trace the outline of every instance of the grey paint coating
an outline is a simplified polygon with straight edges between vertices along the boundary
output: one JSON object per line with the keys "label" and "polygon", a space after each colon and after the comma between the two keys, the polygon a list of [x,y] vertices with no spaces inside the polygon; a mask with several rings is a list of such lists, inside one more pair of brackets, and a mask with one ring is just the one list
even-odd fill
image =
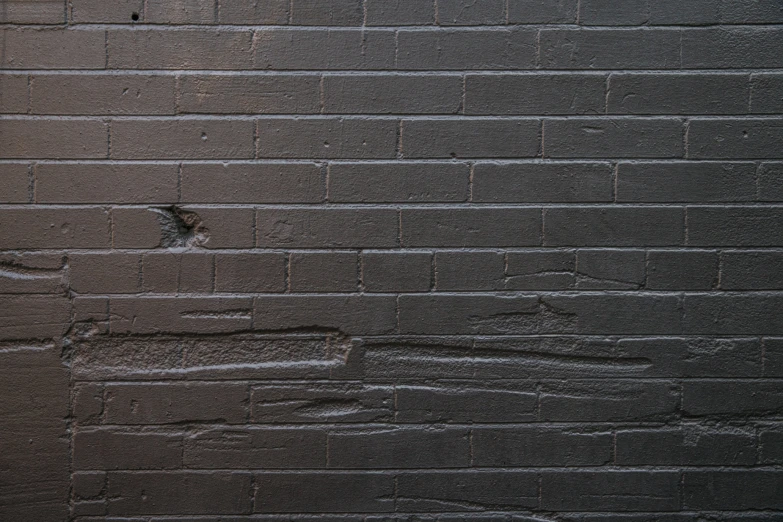
{"label": "grey paint coating", "polygon": [[0,520],[11,522],[492,521],[517,522],[770,522],[783,517],[783,8],[778,0],[578,0],[16,0],[0,4],[0,436]]}

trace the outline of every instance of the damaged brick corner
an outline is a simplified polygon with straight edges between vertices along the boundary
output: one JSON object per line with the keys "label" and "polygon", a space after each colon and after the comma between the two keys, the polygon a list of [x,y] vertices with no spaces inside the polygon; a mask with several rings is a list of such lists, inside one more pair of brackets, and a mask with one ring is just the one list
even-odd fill
{"label": "damaged brick corner", "polygon": [[200,216],[193,211],[185,210],[178,206],[174,205],[169,207],[149,209],[157,214],[157,218],[161,228],[161,248],[196,248],[201,247],[209,241],[209,230],[204,224]]}

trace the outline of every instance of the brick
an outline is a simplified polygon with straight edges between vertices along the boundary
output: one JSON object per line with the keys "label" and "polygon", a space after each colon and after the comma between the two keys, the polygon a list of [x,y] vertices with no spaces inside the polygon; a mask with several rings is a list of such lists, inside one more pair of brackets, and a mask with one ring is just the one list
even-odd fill
{"label": "brick", "polygon": [[398,202],[402,203],[419,202],[466,202],[468,195],[469,165],[457,163],[329,163],[329,201],[334,202],[358,203],[379,202]]}
{"label": "brick", "polygon": [[583,25],[589,26],[593,25],[604,26],[642,25],[648,22],[650,7],[647,0],[632,0],[619,5],[611,3],[609,0],[587,0],[579,3],[579,23]]}
{"label": "brick", "polygon": [[398,238],[398,220],[397,211],[392,209],[258,209],[257,214],[257,228],[258,246],[268,248],[282,247],[299,248],[351,248],[396,247]]}
{"label": "brick", "polygon": [[[0,419],[2,423],[3,454],[2,491],[0,498],[0,516],[5,520],[64,520],[68,519],[69,484],[69,434],[65,419],[69,416],[69,373],[61,358],[61,348],[50,342],[27,342],[4,343],[0,349],[0,363],[3,369],[3,392],[0,396]],[[13,310],[21,315],[47,313],[46,306],[25,307],[20,300],[3,298],[0,304],[0,337],[6,337],[6,314]],[[49,334],[47,327],[40,325],[30,333],[30,337],[41,337]],[[56,320],[53,313],[49,320]]]}
{"label": "brick", "polygon": [[102,499],[91,501],[74,501],[73,505],[72,514],[77,516],[104,515],[106,514],[106,501]]}
{"label": "brick", "polygon": [[640,250],[579,250],[577,254],[576,275],[576,288],[587,290],[599,289],[620,290],[638,289],[645,283],[646,273],[646,256],[644,251]]}
{"label": "brick", "polygon": [[162,233],[159,213],[150,209],[134,208],[113,208],[111,212],[111,221],[112,225],[111,236],[111,243],[114,248],[155,248],[161,246],[162,238]]}
{"label": "brick", "polygon": [[691,338],[660,338],[622,339],[618,342],[616,356],[646,359],[647,370],[643,374],[653,377],[753,377],[761,375],[761,343],[755,339]]}
{"label": "brick", "polygon": [[776,68],[783,64],[783,41],[780,28],[773,27],[757,28],[738,28],[716,27],[684,30],[682,34],[682,67],[687,69]]}
{"label": "brick", "polygon": [[639,119],[632,120],[606,119],[546,120],[543,127],[544,137],[543,152],[545,157],[558,158],[600,158],[604,157],[641,158],[682,158],[684,153],[683,134],[683,122],[677,119]]}
{"label": "brick", "polygon": [[285,270],[286,258],[283,253],[268,253],[238,254],[216,254],[215,281],[215,291],[220,292],[237,292],[241,293],[254,292],[281,292],[285,290]]}
{"label": "brick", "polygon": [[379,335],[388,334],[396,330],[396,304],[394,296],[350,295],[346,296],[300,295],[288,295],[284,296],[266,296],[256,298],[254,325],[255,329],[272,330],[323,329],[342,332],[346,334],[356,334]]}
{"label": "brick", "polygon": [[404,423],[418,423],[429,422],[444,423],[515,422],[530,422],[534,420],[537,401],[536,391],[530,385],[503,385],[495,382],[489,387],[482,386],[481,383],[454,383],[433,385],[405,385],[396,387],[396,421]]}
{"label": "brick", "polygon": [[105,487],[106,476],[106,472],[78,472],[73,474],[73,492],[77,499],[91,499],[100,497]]}
{"label": "brick", "polygon": [[249,121],[235,120],[118,120],[111,123],[111,159],[199,159],[254,158],[253,123]]}
{"label": "brick", "polygon": [[721,7],[714,2],[701,0],[692,2],[685,4],[672,0],[658,0],[660,1],[650,3],[649,23],[652,25],[710,25],[720,23],[720,11]]}
{"label": "brick", "polygon": [[506,22],[506,3],[502,0],[485,0],[478,2],[472,2],[469,0],[455,0],[457,1],[446,2],[438,6],[438,23],[445,26],[452,25],[504,25]]}
{"label": "brick", "polygon": [[12,163],[0,165],[0,183],[3,187],[3,192],[0,196],[0,203],[4,204],[11,203],[26,203],[30,202],[31,196],[31,172],[32,168],[26,163]]}
{"label": "brick", "polygon": [[775,335],[783,331],[783,324],[775,314],[769,314],[769,310],[781,304],[780,296],[776,294],[697,294],[684,297],[683,306],[684,311],[683,322],[683,333],[702,333],[710,335],[753,335],[760,334]]}
{"label": "brick", "polygon": [[609,114],[661,114],[665,115],[680,114],[744,114],[748,112],[749,89],[748,75],[735,74],[669,74],[663,75],[641,74],[614,74],[610,77],[607,101]]}
{"label": "brick", "polygon": [[107,470],[178,469],[182,467],[182,436],[178,434],[143,432],[126,432],[103,429],[82,429],[75,433],[73,442],[74,468],[80,470]]}
{"label": "brick", "polygon": [[23,209],[8,208],[0,210],[0,249],[74,248],[105,248],[109,246],[109,221],[106,211],[102,208],[49,208]]}
{"label": "brick", "polygon": [[287,75],[263,75],[197,76],[188,75],[180,77],[178,106],[180,113],[232,114],[271,114],[316,113],[320,112],[319,92],[319,76]]}
{"label": "brick", "polygon": [[750,112],[752,114],[780,114],[783,110],[783,97],[779,94],[783,88],[783,75],[777,74],[753,74],[751,78]]}
{"label": "brick", "polygon": [[494,471],[444,472],[425,472],[401,473],[397,479],[397,504],[400,509],[406,511],[437,512],[447,508],[458,512],[467,511],[496,509],[513,510],[536,507],[538,503],[538,479],[535,473],[523,471]]}
{"label": "brick", "polygon": [[392,420],[394,416],[395,403],[393,387],[345,383],[333,384],[308,384],[254,386],[251,390],[252,422],[257,423],[340,423],[383,422]]}
{"label": "brick", "polygon": [[783,240],[783,229],[780,225],[780,218],[783,208],[773,207],[759,207],[751,208],[735,206],[713,207],[688,207],[687,212],[687,219],[688,231],[687,244],[693,246],[779,246]]}
{"label": "brick", "polygon": [[108,157],[108,139],[107,126],[103,121],[87,120],[70,121],[66,120],[1,120],[0,125],[0,140],[7,144],[3,152],[4,158],[11,159],[22,158],[51,159],[85,159],[90,158],[99,159]]}
{"label": "brick", "polygon": [[776,377],[783,376],[783,342],[779,339],[772,339],[768,338],[763,340],[764,350],[764,366],[763,375],[766,377]]}
{"label": "brick", "polygon": [[586,30],[562,29],[542,29],[540,36],[540,60],[544,69],[680,69],[680,31],[668,29],[644,29],[635,30],[597,29]]}
{"label": "brick", "polygon": [[541,215],[539,209],[495,208],[455,209],[405,209],[401,210],[401,242],[404,247],[492,247],[540,245]]}
{"label": "brick", "polygon": [[178,256],[178,291],[183,292],[210,293],[213,289],[214,284],[215,264],[214,256],[197,253],[185,253]]}
{"label": "brick", "polygon": [[478,428],[472,430],[473,466],[480,467],[526,467],[549,466],[591,466],[607,464],[613,460],[613,435],[609,432],[595,432],[545,428],[515,427],[511,428]]}
{"label": "brick", "polygon": [[127,384],[118,383],[106,385],[104,412],[105,422],[109,424],[132,425],[151,424],[155,425],[191,422],[204,422],[238,424],[244,423],[248,413],[247,403],[248,397],[247,387],[243,384],[221,383],[185,383]]}
{"label": "brick", "polygon": [[209,234],[208,238],[203,243],[204,247],[213,249],[228,248],[252,248],[254,244],[254,224],[255,216],[252,208],[236,208],[198,207],[189,207],[185,209],[194,212],[200,217]]}
{"label": "brick", "polygon": [[[109,299],[106,297],[82,296],[71,297],[73,306],[71,311],[72,319],[75,323],[87,324],[91,324],[94,329],[94,333],[105,334],[109,332]],[[76,330],[79,330],[78,324]]]}
{"label": "brick", "polygon": [[402,122],[402,139],[401,152],[405,158],[503,158],[534,157],[540,154],[540,122],[533,120],[497,120],[493,121],[464,119],[459,121],[449,120],[407,120]]}
{"label": "brick", "polygon": [[362,26],[364,16],[362,0],[294,0],[292,3],[291,24],[296,25],[337,26]]}
{"label": "brick", "polygon": [[575,284],[575,254],[571,251],[543,250],[535,251],[509,252],[507,257],[506,276],[506,289],[523,290],[551,290],[572,289]]}
{"label": "brick", "polygon": [[262,163],[247,164],[223,163],[206,164],[202,163],[184,163],[182,167],[182,201],[189,203],[317,203],[323,201],[325,191],[321,168],[317,164],[311,163],[292,164]]}
{"label": "brick", "polygon": [[103,69],[106,61],[104,30],[51,29],[17,28],[13,29],[0,29],[0,37],[4,43],[3,55],[0,59],[0,66],[4,69]]}
{"label": "brick", "polygon": [[392,69],[395,62],[395,33],[389,30],[360,29],[264,29],[255,31],[253,45],[253,66],[257,69],[288,70],[343,70],[350,69],[363,70]]}
{"label": "brick", "polygon": [[104,388],[102,384],[88,383],[74,386],[72,405],[73,416],[77,425],[87,425],[100,424],[103,413],[103,400]]}
{"label": "brick", "polygon": [[97,254],[75,254],[69,256],[69,271],[70,287],[73,291],[83,294],[95,293],[99,294],[114,293],[136,293],[140,291],[141,259],[138,254]]}
{"label": "brick", "polygon": [[430,290],[432,254],[425,252],[363,252],[362,257],[362,282],[366,292],[421,292]]}
{"label": "brick", "polygon": [[308,252],[306,253],[293,253],[290,258],[289,285],[291,292],[356,292],[359,287],[358,267],[359,263],[359,255],[354,252]]}
{"label": "brick", "polygon": [[166,297],[113,298],[110,304],[112,333],[122,334],[199,333],[223,333],[248,330],[251,326],[252,310],[252,300],[248,298],[231,297],[189,298]]}
{"label": "brick", "polygon": [[372,26],[378,25],[383,26],[408,25],[430,25],[435,23],[435,7],[434,3],[424,2],[417,0],[367,0],[366,5],[366,24]]}
{"label": "brick", "polygon": [[783,289],[783,254],[778,252],[756,251],[730,251],[721,253],[721,264],[720,285],[723,290],[770,290]]}
{"label": "brick", "polygon": [[769,201],[778,202],[783,201],[783,175],[780,174],[783,172],[783,163],[762,163],[758,169],[758,199],[761,201]]}
{"label": "brick", "polygon": [[144,9],[144,4],[143,0],[74,0],[69,4],[71,18],[74,23],[129,23],[133,22],[133,15],[142,16]]}
{"label": "brick", "polygon": [[564,208],[548,208],[544,210],[544,244],[548,246],[674,246],[684,244],[684,209],[674,207],[600,208],[576,207]]}
{"label": "brick", "polygon": [[469,432],[466,428],[432,428],[428,429],[391,427],[385,428],[340,429],[331,431],[328,438],[329,456],[328,468],[345,469],[426,468],[454,468],[471,466]]}
{"label": "brick", "polygon": [[754,201],[756,197],[756,165],[744,163],[620,163],[617,172],[617,202],[720,202]]}
{"label": "brick", "polygon": [[3,94],[0,97],[0,112],[7,114],[25,114],[28,110],[28,87],[29,80],[27,75],[4,75],[0,77],[0,90]]}
{"label": "brick", "polygon": [[396,157],[397,136],[398,122],[390,120],[375,120],[318,118],[316,119],[279,119],[259,120],[258,125],[258,157],[263,158],[323,158],[327,159],[368,158],[388,159]]}
{"label": "brick", "polygon": [[721,22],[728,24],[732,23],[743,24],[756,24],[779,23],[783,20],[783,14],[779,6],[773,2],[765,1],[759,2],[752,0],[742,0],[738,1],[726,0],[721,0],[719,6],[720,10]]}
{"label": "brick", "polygon": [[689,124],[687,157],[693,159],[762,159],[783,157],[777,145],[783,137],[783,127],[778,119],[753,119],[731,120],[712,119],[710,120],[692,120]]}
{"label": "brick", "polygon": [[65,6],[62,0],[38,0],[34,1],[26,0],[10,0],[4,4],[3,12],[0,15],[0,23],[5,24],[61,24],[65,22]]}
{"label": "brick", "polygon": [[399,310],[400,332],[404,334],[522,334],[535,333],[538,328],[538,297],[528,296],[458,295],[423,295],[400,295],[399,300]]}
{"label": "brick", "polygon": [[239,429],[216,429],[197,433],[186,438],[183,459],[186,467],[201,469],[215,469],[280,468],[285,469],[308,468],[323,468],[327,463],[327,436],[325,431],[314,429],[260,428],[243,427]]}
{"label": "brick", "polygon": [[29,339],[34,338],[41,339],[52,338],[60,336],[65,332],[69,321],[70,307],[68,300],[58,296],[25,296],[5,295],[0,298],[0,304],[2,304],[2,314],[0,314],[0,339]]}
{"label": "brick", "polygon": [[542,385],[539,402],[539,418],[544,421],[563,422],[590,421],[594,422],[631,421],[660,421],[673,418],[677,411],[679,402],[679,387],[671,382],[661,381],[629,381],[617,380],[610,382],[595,380],[571,380],[567,382],[547,382]]}
{"label": "brick", "polygon": [[155,165],[134,163],[116,164],[83,164],[41,163],[34,166],[35,178],[35,198],[38,203],[106,203],[130,204],[151,203],[171,203],[177,201],[177,164]]}
{"label": "brick", "polygon": [[737,511],[747,509],[780,509],[783,504],[780,497],[780,492],[783,487],[783,479],[780,474],[775,471],[759,470],[716,470],[717,471],[688,471],[683,473],[683,507],[687,509],[712,509]]}
{"label": "brick", "polygon": [[551,333],[561,333],[570,329],[583,334],[678,334],[681,329],[679,298],[673,295],[645,295],[623,294],[604,295],[592,294],[577,294],[573,295],[547,296],[542,299],[542,305],[554,315],[555,322],[550,325],[544,322],[545,329],[551,329]]}
{"label": "brick", "polygon": [[412,76],[396,75],[374,75],[370,76],[348,75],[335,76],[326,74],[323,79],[324,101],[323,112],[327,114],[457,114],[462,108],[462,78],[455,76]]}
{"label": "brick", "polygon": [[33,75],[31,79],[31,113],[36,114],[59,115],[162,115],[175,113],[175,78],[170,76],[125,75]]}
{"label": "brick", "polygon": [[445,29],[436,31],[429,30],[403,29],[398,32],[397,68],[407,70],[471,70],[475,69],[506,70],[527,70],[535,68],[536,58],[536,30],[513,28],[509,29],[475,30],[471,31]]}
{"label": "brick", "polygon": [[108,68],[115,69],[236,69],[249,67],[251,60],[251,31],[174,29],[158,30],[117,30],[108,31]]}
{"label": "brick", "polygon": [[783,460],[783,432],[775,427],[765,427],[760,429],[759,438],[759,463],[764,464],[780,464]]}
{"label": "brick", "polygon": [[335,472],[271,473],[255,474],[255,513],[298,513],[304,511],[323,513],[361,513],[390,512],[394,511],[394,475],[379,473],[356,472],[344,473]]}
{"label": "brick", "polygon": [[107,485],[108,511],[109,515],[162,514],[248,514],[251,510],[251,475],[247,473],[215,471],[203,473],[189,471],[173,472],[150,472],[138,473],[117,471],[108,473]]}
{"label": "brick", "polygon": [[678,472],[668,471],[649,471],[581,471],[547,472],[542,473],[541,491],[541,507],[546,510],[579,511],[615,511],[638,510],[662,512],[675,511],[679,509],[679,498],[678,485],[680,476]]}
{"label": "brick", "polygon": [[249,3],[242,0],[223,0],[219,6],[219,20],[221,24],[277,25],[282,24],[287,24],[289,17],[290,2],[275,0],[260,0],[255,2]]}
{"label": "brick", "polygon": [[619,431],[616,435],[617,453],[617,464],[634,466],[645,465],[677,466],[690,465],[736,466],[753,465],[756,461],[756,439],[754,431],[740,428],[722,428],[718,429],[706,428],[696,425],[687,425],[680,428],[666,429],[639,429]]}
{"label": "brick", "polygon": [[649,251],[647,258],[647,271],[646,288],[653,290],[713,290],[718,284],[718,257],[714,251],[690,251]]}
{"label": "brick", "polygon": [[519,0],[508,4],[508,15],[509,23],[537,24],[560,23],[566,24],[577,22],[578,4],[577,0]]}
{"label": "brick", "polygon": [[216,22],[217,14],[217,10],[215,4],[210,0],[153,0],[146,2],[144,10],[144,19],[145,23],[157,24],[211,24]]}
{"label": "brick", "polygon": [[435,291],[470,291],[503,290],[504,284],[505,254],[497,252],[437,252],[434,257]]}
{"label": "brick", "polygon": [[472,202],[499,202],[516,203],[539,202],[599,202],[612,200],[612,170],[610,164],[586,163],[541,164],[536,163],[502,164],[478,163],[474,168],[472,179]]}
{"label": "brick", "polygon": [[[213,261],[212,256],[198,254],[159,252],[157,253],[147,253],[142,256],[142,291],[159,293],[183,291],[208,292],[212,291]],[[191,271],[186,273],[183,268]]]}
{"label": "brick", "polygon": [[779,415],[783,409],[783,391],[775,381],[710,381],[688,381],[683,383],[682,398],[682,411],[688,415],[696,417],[712,416],[716,417],[739,416],[746,418],[773,416]]}
{"label": "brick", "polygon": [[214,265],[214,257],[200,254],[186,253],[180,254],[167,252],[144,254],[142,258],[142,285],[143,291],[162,293],[169,292],[192,292],[207,293],[213,291]]}
{"label": "brick", "polygon": [[601,75],[542,74],[526,75],[467,75],[465,82],[465,114],[488,115],[548,115],[603,114],[605,110],[605,93],[606,77]]}

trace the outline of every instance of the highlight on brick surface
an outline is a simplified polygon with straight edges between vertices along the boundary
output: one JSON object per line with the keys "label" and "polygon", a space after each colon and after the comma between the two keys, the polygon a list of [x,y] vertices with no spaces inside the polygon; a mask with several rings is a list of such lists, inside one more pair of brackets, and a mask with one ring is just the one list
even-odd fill
{"label": "highlight on brick surface", "polygon": [[783,520],[783,0],[0,0],[0,522],[770,522]]}

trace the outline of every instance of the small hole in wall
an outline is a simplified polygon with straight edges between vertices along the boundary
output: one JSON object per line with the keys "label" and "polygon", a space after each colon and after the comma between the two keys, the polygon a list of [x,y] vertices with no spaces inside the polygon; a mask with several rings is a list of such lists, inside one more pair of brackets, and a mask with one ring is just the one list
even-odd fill
{"label": "small hole in wall", "polygon": [[134,21],[134,22],[139,20],[139,14],[134,12],[131,16],[132,21]]}

